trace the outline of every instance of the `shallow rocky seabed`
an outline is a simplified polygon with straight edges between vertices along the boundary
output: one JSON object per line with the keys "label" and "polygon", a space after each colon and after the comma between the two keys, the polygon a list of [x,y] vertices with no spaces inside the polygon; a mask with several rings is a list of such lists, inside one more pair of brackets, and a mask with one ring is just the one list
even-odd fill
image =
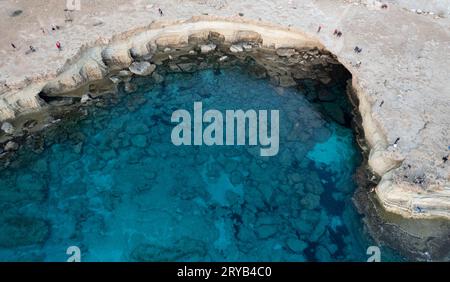
{"label": "shallow rocky seabed", "polygon": [[[365,261],[367,247],[373,245],[351,200],[356,186],[352,176],[362,160],[349,120],[351,107],[347,102],[345,82],[325,86],[317,82],[305,80],[300,88],[282,88],[248,74],[245,68],[235,66],[227,69],[205,70],[192,73],[174,73],[166,75],[164,83],[158,84],[148,78],[134,78],[131,82],[137,89],[128,94],[121,82],[118,92],[94,99],[82,108],[83,115],[68,119],[42,132],[43,151],[36,152],[25,146],[18,151],[7,168],[1,170],[0,187],[0,260],[63,261],[67,259],[66,248],[73,245],[80,247],[83,261],[332,261],[340,260]],[[260,157],[258,146],[173,146],[170,136],[173,125],[170,121],[172,111],[179,109],[193,110],[193,101],[203,101],[203,110],[250,109],[280,109],[280,151],[276,157]],[[382,255],[382,260],[396,260],[387,249]],[[320,93],[327,93],[320,102]]]}

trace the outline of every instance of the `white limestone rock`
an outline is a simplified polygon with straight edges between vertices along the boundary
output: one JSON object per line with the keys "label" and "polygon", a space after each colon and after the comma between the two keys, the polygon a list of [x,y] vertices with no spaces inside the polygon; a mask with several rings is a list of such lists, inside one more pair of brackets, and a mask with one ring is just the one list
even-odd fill
{"label": "white limestone rock", "polygon": [[91,100],[91,98],[89,94],[84,94],[81,98],[81,103],[85,103]]}
{"label": "white limestone rock", "polygon": [[276,54],[281,57],[291,57],[296,54],[296,50],[292,48],[279,48],[276,50]]}
{"label": "white limestone rock", "polygon": [[5,151],[14,151],[18,150],[19,146],[16,142],[12,141],[11,141],[7,142],[7,143],[4,148]]}
{"label": "white limestone rock", "polygon": [[145,76],[152,74],[156,68],[156,65],[150,64],[149,62],[143,61],[145,62],[133,62],[129,68],[130,71],[136,75]]}
{"label": "white limestone rock", "polygon": [[202,45],[200,47],[201,53],[206,54],[204,53],[208,53],[215,50],[217,46],[215,44],[211,43],[210,44]]}
{"label": "white limestone rock", "polygon": [[13,125],[8,122],[4,122],[1,127],[1,130],[5,132],[7,134],[13,134],[15,129],[14,129]]}
{"label": "white limestone rock", "polygon": [[242,52],[244,51],[242,45],[235,44],[230,47],[230,51],[233,53],[237,53]]}

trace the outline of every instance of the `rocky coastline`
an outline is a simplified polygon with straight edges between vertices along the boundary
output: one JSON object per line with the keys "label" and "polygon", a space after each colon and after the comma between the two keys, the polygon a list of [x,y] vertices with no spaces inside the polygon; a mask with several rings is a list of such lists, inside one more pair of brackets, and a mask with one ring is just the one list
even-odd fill
{"label": "rocky coastline", "polygon": [[[313,79],[325,84],[329,82],[334,74],[334,66],[344,65],[352,75],[352,85],[361,121],[360,125],[364,134],[364,149],[368,155],[367,162],[371,177],[375,177],[376,195],[357,194],[360,203],[372,196],[372,208],[381,203],[383,212],[375,209],[361,208],[367,212],[377,211],[377,216],[386,212],[402,215],[395,225],[402,230],[410,224],[402,218],[426,219],[447,226],[444,219],[450,219],[450,212],[448,164],[441,163],[438,154],[446,153],[444,149],[440,152],[435,148],[444,147],[448,137],[448,127],[435,121],[427,122],[421,130],[430,130],[434,132],[441,128],[442,136],[428,140],[423,139],[420,146],[399,151],[392,137],[399,135],[401,142],[410,136],[401,136],[402,130],[395,135],[392,128],[385,125],[390,120],[382,111],[382,103],[390,98],[380,99],[359,75],[359,66],[335,55],[316,37],[289,28],[242,19],[231,19],[203,16],[183,21],[176,21],[169,23],[154,23],[149,26],[120,34],[108,41],[98,41],[80,49],[79,53],[69,60],[56,76],[37,80],[29,79],[6,90],[2,89],[0,104],[0,119],[3,123],[0,139],[2,146],[1,154],[5,156],[18,149],[27,136],[26,132],[35,132],[58,121],[54,116],[43,114],[46,110],[68,112],[72,106],[90,102],[95,97],[114,90],[117,84],[123,82],[131,92],[136,86],[129,82],[132,75],[151,76],[156,83],[163,81],[164,76],[159,73],[161,67],[173,72],[192,72],[205,68],[214,68],[214,64],[225,65],[232,62],[233,58],[256,61],[253,75],[266,76],[273,83],[282,87],[297,86],[296,80]],[[448,236],[443,227],[441,238]],[[424,236],[417,240],[423,243],[428,236]],[[41,115],[40,119],[30,118],[36,115]],[[192,62],[203,57],[203,62]],[[415,247],[411,245],[403,248],[408,249]],[[433,257],[442,258],[440,253]],[[215,59],[208,62],[210,56]]]}

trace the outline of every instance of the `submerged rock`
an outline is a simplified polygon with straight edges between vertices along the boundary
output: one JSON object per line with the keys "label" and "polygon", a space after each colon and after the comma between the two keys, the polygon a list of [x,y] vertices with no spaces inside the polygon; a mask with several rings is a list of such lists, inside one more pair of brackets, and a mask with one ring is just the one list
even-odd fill
{"label": "submerged rock", "polygon": [[182,72],[193,72],[197,71],[197,64],[195,63],[181,63],[176,65]]}
{"label": "submerged rock", "polygon": [[48,223],[44,220],[35,218],[19,216],[15,216],[2,219],[0,219],[0,224],[2,228],[2,232],[0,232],[0,247],[11,248],[35,244],[40,244],[44,243],[47,238],[49,234],[50,230]]}
{"label": "submerged rock", "polygon": [[296,253],[302,253],[308,246],[309,245],[305,242],[301,240],[294,238],[289,238],[286,242],[286,243],[290,250],[291,250]]}
{"label": "submerged rock", "polygon": [[257,236],[262,239],[265,239],[274,236],[277,232],[277,226],[275,225],[261,225],[263,226],[259,226],[256,230]]}
{"label": "submerged rock", "polygon": [[315,256],[318,261],[323,262],[328,262],[332,261],[332,257],[328,250],[324,247],[324,246],[320,245],[316,248]]}
{"label": "submerged rock", "polygon": [[152,74],[155,69],[156,69],[156,65],[151,64],[148,62],[134,62],[130,65],[129,70],[133,73],[142,76],[146,76]]}
{"label": "submerged rock", "polygon": [[195,258],[201,258],[205,256],[207,252],[207,247],[204,242],[188,238],[183,238],[173,243],[168,247],[152,243],[153,244],[143,244],[139,245],[131,252],[130,257],[131,261],[144,262],[149,262],[153,261],[164,262],[185,261],[194,259]]}
{"label": "submerged rock", "polygon": [[126,82],[124,86],[124,89],[126,93],[131,93],[136,91],[137,90],[137,86],[136,85],[132,83]]}
{"label": "submerged rock", "polygon": [[147,139],[145,135],[138,135],[131,139],[132,144],[136,147],[142,148],[146,147],[147,143]]}
{"label": "submerged rock", "polygon": [[164,77],[158,73],[157,72],[153,72],[152,77],[155,82],[156,83],[158,84],[163,82],[164,81]]}
{"label": "submerged rock", "polygon": [[231,174],[230,180],[233,185],[236,186],[242,183],[243,180],[243,176],[241,172],[237,170],[234,170]]}
{"label": "submerged rock", "polygon": [[302,206],[307,209],[312,210],[320,207],[320,196],[310,193],[309,193],[305,195],[301,201]]}
{"label": "submerged rock", "polygon": [[336,100],[337,97],[336,96],[333,92],[325,90],[326,89],[320,89],[318,93],[318,97],[320,101],[329,102]]}

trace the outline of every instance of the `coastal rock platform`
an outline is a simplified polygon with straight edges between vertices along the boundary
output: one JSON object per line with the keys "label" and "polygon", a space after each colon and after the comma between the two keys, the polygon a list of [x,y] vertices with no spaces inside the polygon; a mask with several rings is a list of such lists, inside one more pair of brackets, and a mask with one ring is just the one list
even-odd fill
{"label": "coastal rock platform", "polygon": [[[170,53],[176,49],[197,45],[204,52],[215,49],[217,44],[229,44],[232,52],[240,53],[250,48],[274,48],[280,57],[288,57],[297,50],[314,48],[331,53],[352,75],[352,85],[357,97],[362,127],[369,154],[368,165],[378,179],[374,196],[385,210],[407,218],[426,219],[450,218],[450,162],[446,161],[450,153],[450,43],[449,22],[448,18],[415,13],[400,6],[391,5],[385,10],[378,1],[248,1],[152,1],[152,5],[144,1],[134,1],[133,5],[114,0],[91,3],[81,2],[80,10],[65,12],[62,1],[3,1],[4,11],[12,13],[17,10],[24,10],[20,15],[3,16],[0,20],[2,40],[0,44],[1,63],[0,68],[0,121],[12,122],[19,116],[46,107],[39,94],[50,96],[74,91],[90,82],[103,79],[113,72],[129,68],[133,62],[149,59],[156,50]],[[62,51],[55,47],[55,41],[62,42]],[[165,12],[162,17],[158,12],[158,8]],[[29,46],[33,46],[35,52],[29,52]],[[355,47],[361,48],[361,52],[355,52]],[[335,30],[343,34],[337,37]],[[289,80],[282,80],[288,86]]]}

